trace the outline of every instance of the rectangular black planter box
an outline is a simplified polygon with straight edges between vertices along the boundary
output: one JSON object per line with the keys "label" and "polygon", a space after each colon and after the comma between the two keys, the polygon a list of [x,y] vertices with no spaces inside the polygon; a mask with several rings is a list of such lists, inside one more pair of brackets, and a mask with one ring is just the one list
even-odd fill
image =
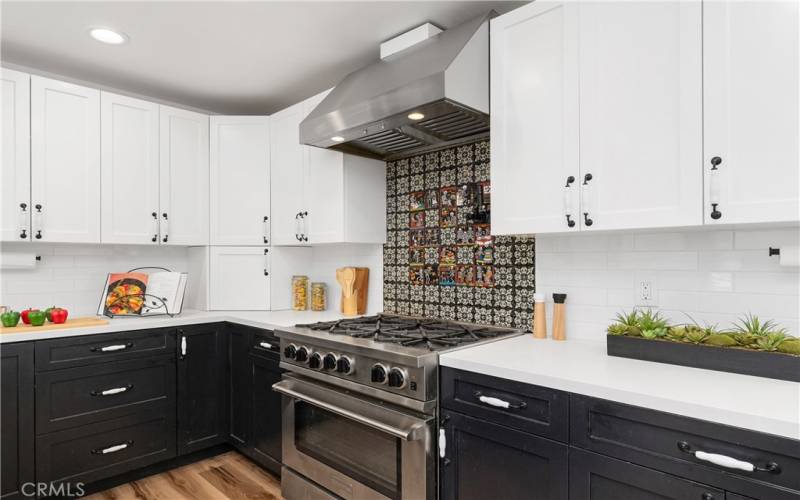
{"label": "rectangular black planter box", "polygon": [[800,357],[783,353],[720,347],[660,340],[653,340],[634,337],[607,335],[607,355],[699,368],[743,374],[789,381],[800,382]]}

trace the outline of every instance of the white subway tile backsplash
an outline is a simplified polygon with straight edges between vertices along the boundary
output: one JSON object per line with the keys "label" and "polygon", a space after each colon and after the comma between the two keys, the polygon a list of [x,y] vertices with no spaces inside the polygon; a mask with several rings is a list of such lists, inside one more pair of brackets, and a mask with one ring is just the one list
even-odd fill
{"label": "white subway tile backsplash", "polygon": [[[616,312],[638,305],[638,283],[643,280],[652,281],[655,306],[673,322],[686,323],[693,320],[726,328],[747,312],[777,321],[795,335],[800,334],[800,269],[778,266],[778,259],[768,257],[767,248],[773,246],[797,245],[800,240],[800,228],[723,230],[651,232],[626,232],[609,234],[541,235],[536,237],[536,290],[548,294],[563,291],[567,293],[568,337],[602,339],[606,328]],[[599,302],[604,295],[605,308]]]}

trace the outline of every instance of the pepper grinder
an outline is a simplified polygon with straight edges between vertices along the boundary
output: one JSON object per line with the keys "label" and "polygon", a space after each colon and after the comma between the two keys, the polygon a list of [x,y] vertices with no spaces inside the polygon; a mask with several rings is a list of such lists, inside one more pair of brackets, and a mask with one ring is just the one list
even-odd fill
{"label": "pepper grinder", "polygon": [[545,293],[534,293],[533,297],[534,301],[533,332],[533,336],[539,339],[543,339],[547,337],[546,324],[545,301]]}
{"label": "pepper grinder", "polygon": [[552,340],[566,340],[565,319],[565,301],[568,294],[562,293],[554,293],[553,296],[554,304],[553,313]]}

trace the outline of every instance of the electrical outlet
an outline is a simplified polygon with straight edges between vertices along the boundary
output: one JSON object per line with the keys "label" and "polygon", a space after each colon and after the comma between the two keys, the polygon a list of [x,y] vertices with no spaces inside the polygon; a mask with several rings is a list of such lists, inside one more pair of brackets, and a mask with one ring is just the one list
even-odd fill
{"label": "electrical outlet", "polygon": [[639,300],[643,302],[648,302],[652,301],[652,285],[650,281],[641,281],[639,284]]}
{"label": "electrical outlet", "polygon": [[650,307],[648,308],[656,307],[658,302],[657,298],[658,298],[654,276],[641,276],[636,279],[637,287],[635,293],[635,297],[636,305],[642,307]]}

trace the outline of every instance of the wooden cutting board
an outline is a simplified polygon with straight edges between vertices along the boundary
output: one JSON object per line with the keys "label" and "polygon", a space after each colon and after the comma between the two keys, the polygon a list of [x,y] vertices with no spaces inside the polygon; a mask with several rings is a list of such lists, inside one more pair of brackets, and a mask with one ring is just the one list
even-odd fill
{"label": "wooden cutting board", "polygon": [[60,324],[55,324],[48,322],[41,326],[33,326],[25,324],[20,320],[19,324],[15,327],[0,327],[0,334],[11,333],[30,333],[71,328],[83,328],[100,326],[109,324],[108,319],[100,317],[77,317],[79,318],[69,319],[64,323]]}

